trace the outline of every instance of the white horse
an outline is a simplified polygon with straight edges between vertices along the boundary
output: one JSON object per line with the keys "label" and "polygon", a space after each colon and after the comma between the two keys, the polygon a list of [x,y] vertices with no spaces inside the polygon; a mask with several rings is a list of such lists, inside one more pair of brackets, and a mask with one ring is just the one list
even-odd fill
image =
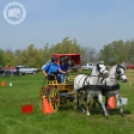
{"label": "white horse", "polygon": [[118,101],[119,101],[120,105],[120,114],[123,115],[123,110],[122,101],[120,97],[118,91],[119,93],[119,85],[117,81],[118,80],[122,80],[122,82],[127,82],[127,76],[125,74],[125,67],[124,69],[123,65],[119,64],[121,65],[115,65],[110,69],[110,73],[109,76],[102,81],[103,87],[103,93],[106,97],[106,103],[108,99],[108,98],[112,96],[115,96]]}
{"label": "white horse", "polygon": [[[98,85],[100,84],[100,79],[101,81],[102,77],[104,78],[108,76],[109,72],[107,71],[105,66],[103,65],[105,64],[99,63],[93,68],[92,73],[90,76],[85,74],[79,74],[79,75],[75,77],[74,81],[74,85],[75,99],[75,108],[74,106],[75,110],[78,106],[79,102],[79,92],[81,91],[82,95],[83,93],[82,97],[86,95],[85,94],[87,95],[87,115],[90,115],[89,109],[90,101],[91,98],[98,97],[99,99],[99,101],[103,109],[105,116],[108,116],[108,113],[103,102],[103,99],[101,91]],[[83,103],[83,98],[82,101]]]}

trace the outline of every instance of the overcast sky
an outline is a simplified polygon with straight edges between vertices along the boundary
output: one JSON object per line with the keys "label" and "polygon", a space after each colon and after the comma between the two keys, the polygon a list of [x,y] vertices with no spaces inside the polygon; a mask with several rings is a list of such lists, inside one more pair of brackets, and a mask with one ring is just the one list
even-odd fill
{"label": "overcast sky", "polygon": [[83,46],[87,46],[99,50],[105,45],[112,42],[112,41],[121,39],[125,41],[134,39],[134,0],[15,0],[20,3],[25,7],[26,11],[26,17],[24,21],[20,24],[16,25],[12,25],[6,22],[3,16],[4,9],[9,2],[12,2],[12,0],[0,0],[0,49],[5,49],[3,50],[9,49],[13,50],[20,49],[26,49],[29,44],[34,44],[36,48],[44,48],[45,43],[49,43],[50,45],[62,42],[63,38],[68,37],[71,39],[76,39],[79,44]]}

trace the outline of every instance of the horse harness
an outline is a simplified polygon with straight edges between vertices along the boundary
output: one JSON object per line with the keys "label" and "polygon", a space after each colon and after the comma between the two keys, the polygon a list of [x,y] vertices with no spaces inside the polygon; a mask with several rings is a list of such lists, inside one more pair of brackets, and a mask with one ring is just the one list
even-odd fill
{"label": "horse harness", "polygon": [[[100,86],[102,85],[90,85],[90,83],[86,81],[88,80],[86,79],[90,76],[85,77],[83,82],[82,87],[81,87],[77,90],[80,91],[84,90],[86,93],[87,94],[86,90],[87,91],[92,89],[96,91],[100,91]],[[98,75],[90,75],[91,78],[92,77],[101,77]],[[83,77],[80,79],[79,84],[80,82],[81,81]],[[88,85],[85,85],[86,84]]]}
{"label": "horse harness", "polygon": [[[101,89],[102,87],[102,91],[103,93],[109,91],[115,91],[120,89],[120,85],[117,83],[116,85],[110,86],[107,85],[106,80],[104,85],[102,85]],[[121,72],[119,69],[119,67],[123,68],[123,69],[125,68],[120,66],[118,67],[117,65],[116,69],[116,73],[115,76],[117,77],[115,78],[109,78],[112,79],[120,79],[118,78],[122,76],[123,74],[124,76],[124,72],[122,75]],[[116,74],[120,75],[118,77]]]}
{"label": "horse harness", "polygon": [[[87,95],[87,92],[85,91],[91,90],[91,89],[95,91],[102,91],[103,93],[108,91],[112,91],[119,90],[120,89],[120,85],[117,83],[116,85],[110,86],[106,85],[106,80],[104,85],[91,85],[89,84],[91,83],[87,82],[87,78],[90,76],[88,76],[84,79],[83,84],[83,86],[77,90],[80,91],[84,90],[86,93]],[[119,73],[121,73],[120,69],[119,71],[117,66],[116,71],[116,72],[119,76],[120,75],[120,78],[123,74],[124,75],[124,73],[122,74]],[[91,77],[97,77],[95,76],[101,77],[98,75],[91,75]],[[105,79],[103,78],[102,78],[101,82]],[[112,79],[117,79],[115,78],[109,78]],[[80,82],[82,79],[81,77]],[[122,68],[124,69],[123,66]],[[117,75],[116,76],[118,79]],[[85,85],[86,84],[88,85]]]}

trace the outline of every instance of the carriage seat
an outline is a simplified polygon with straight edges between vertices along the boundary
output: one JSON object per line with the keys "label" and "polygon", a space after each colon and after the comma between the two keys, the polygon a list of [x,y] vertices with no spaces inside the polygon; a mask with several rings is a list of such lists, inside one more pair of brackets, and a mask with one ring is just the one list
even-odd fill
{"label": "carriage seat", "polygon": [[58,80],[56,75],[54,74],[50,74],[48,80],[49,80],[49,84],[52,85],[58,84]]}
{"label": "carriage seat", "polygon": [[57,78],[55,74],[50,74],[48,80],[51,80],[49,81],[53,80],[57,80]]}

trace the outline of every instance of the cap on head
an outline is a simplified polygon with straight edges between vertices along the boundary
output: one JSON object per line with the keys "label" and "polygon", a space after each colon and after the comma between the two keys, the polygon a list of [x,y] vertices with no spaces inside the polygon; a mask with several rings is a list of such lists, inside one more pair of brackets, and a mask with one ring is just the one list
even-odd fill
{"label": "cap on head", "polygon": [[51,59],[51,62],[57,61],[57,57],[55,56],[54,55]]}

